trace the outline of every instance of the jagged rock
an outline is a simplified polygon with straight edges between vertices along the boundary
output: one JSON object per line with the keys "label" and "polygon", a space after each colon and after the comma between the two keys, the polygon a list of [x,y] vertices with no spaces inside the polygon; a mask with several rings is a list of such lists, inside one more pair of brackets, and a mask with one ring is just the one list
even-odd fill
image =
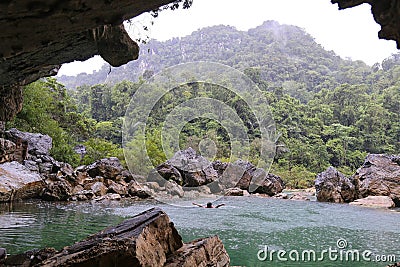
{"label": "jagged rock", "polygon": [[107,192],[110,193],[116,193],[122,196],[124,196],[128,194],[128,190],[126,186],[122,185],[111,180],[107,179],[105,182],[105,184],[108,188]]}
{"label": "jagged rock", "polygon": [[0,161],[1,163],[6,162],[16,161],[20,163],[21,163],[25,160],[27,156],[28,146],[28,142],[25,140],[19,137],[15,137],[10,140],[9,139],[5,132],[1,132],[0,137]]}
{"label": "jagged rock", "polygon": [[[168,267],[195,267],[193,266],[202,267],[214,266],[223,267],[228,267],[230,263],[230,258],[226,251],[222,242],[217,236],[213,236],[208,238],[195,240],[184,245],[171,255],[167,260],[167,263],[163,266]],[[209,261],[205,261],[206,258]]]}
{"label": "jagged rock", "polygon": [[355,201],[348,203],[351,205],[363,206],[367,207],[380,208],[391,208],[395,207],[395,204],[392,199],[388,196],[368,196],[368,197],[360,199],[356,199]]}
{"label": "jagged rock", "polygon": [[241,160],[238,160],[232,164],[236,165],[234,166],[238,166],[244,170],[242,171],[244,171],[242,176],[237,183],[236,187],[240,188],[244,190],[249,190],[249,187],[251,182],[253,178],[254,172],[256,171],[256,167],[251,163],[247,161]]}
{"label": "jagged rock", "polygon": [[22,132],[14,128],[11,129],[5,132],[5,135],[7,139],[12,141],[15,143],[20,143],[21,141],[20,140],[26,141],[28,144],[28,153],[36,156],[39,155],[49,155],[49,153],[52,147],[52,139],[50,136],[37,133]]}
{"label": "jagged rock", "polygon": [[369,154],[366,158],[362,167],[359,168],[353,176],[358,194],[359,198],[370,196],[389,196],[394,202],[396,206],[400,206],[400,165],[399,160],[400,156],[392,156],[380,154]]}
{"label": "jagged rock", "polygon": [[74,186],[71,192],[72,195],[75,195],[84,190],[84,187],[83,186],[78,184],[77,186],[76,184],[75,188]]}
{"label": "jagged rock", "polygon": [[228,189],[224,192],[225,197],[226,196],[246,196],[251,195],[248,192],[248,191],[238,188],[230,188]]}
{"label": "jagged rock", "polygon": [[90,188],[96,196],[104,196],[107,192],[108,189],[107,188],[102,182],[96,182],[90,186]]}
{"label": "jagged rock", "polygon": [[45,189],[42,195],[42,199],[50,201],[65,201],[69,199],[72,195],[72,189],[70,184],[66,181],[58,181],[51,183],[47,184]]}
{"label": "jagged rock", "polygon": [[42,179],[39,174],[32,172],[20,163],[13,161],[0,164],[0,202],[4,202],[12,200],[34,198],[39,197],[40,194],[45,185]]}
{"label": "jagged rock", "polygon": [[222,176],[222,175],[228,166],[228,163],[219,161],[219,160],[212,162],[212,165],[213,169],[217,171],[218,175],[218,176]]}
{"label": "jagged rock", "polygon": [[127,188],[128,190],[129,195],[138,197],[142,199],[148,198],[151,197],[151,193],[140,186],[135,180],[131,180],[129,183]]}
{"label": "jagged rock", "polygon": [[39,172],[39,167],[37,162],[32,160],[24,160],[23,163],[24,166],[28,169],[33,172]]}
{"label": "jagged rock", "polygon": [[16,161],[14,154],[16,150],[16,144],[13,142],[12,141],[1,138],[0,139],[0,164],[6,162]]}
{"label": "jagged rock", "polygon": [[352,181],[334,168],[335,167],[330,166],[327,170],[317,175],[317,179],[315,180],[315,184],[317,200],[323,202],[333,202],[338,203],[349,202],[353,201],[356,197],[356,189]]}
{"label": "jagged rock", "polygon": [[124,169],[120,162],[118,158],[114,157],[109,157],[111,158],[107,158],[99,160],[90,165],[89,165],[85,168],[90,177],[95,178],[96,176],[100,176],[106,178],[104,179],[109,179],[114,180]]}
{"label": "jagged rock", "polygon": [[[178,169],[171,165],[166,163],[162,163],[156,167],[156,170],[161,177],[168,181],[168,180],[172,180],[178,183],[179,184],[183,184],[183,179],[181,174]],[[149,182],[159,182],[160,179],[153,179],[155,180],[149,179]],[[164,186],[163,182],[161,185],[162,186]],[[151,177],[152,176],[148,177],[151,178]],[[153,176],[155,175],[154,173]]]}
{"label": "jagged rock", "polygon": [[179,186],[176,182],[172,181],[167,181],[165,184],[165,188],[168,194],[172,195],[173,196],[183,197],[184,196],[184,192],[181,186]]}
{"label": "jagged rock", "polygon": [[189,187],[196,187],[209,184],[210,183],[218,179],[218,173],[213,169],[211,165],[209,165],[202,170],[194,172],[184,172],[184,186]]}
{"label": "jagged rock", "polygon": [[273,196],[282,192],[285,187],[285,184],[283,180],[279,176],[269,173],[268,173],[264,179],[262,183],[255,191],[255,193],[268,194],[266,195]]}

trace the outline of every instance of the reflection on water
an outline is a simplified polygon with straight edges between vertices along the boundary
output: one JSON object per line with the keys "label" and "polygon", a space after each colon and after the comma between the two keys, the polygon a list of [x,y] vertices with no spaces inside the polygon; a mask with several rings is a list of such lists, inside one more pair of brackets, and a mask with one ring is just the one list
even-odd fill
{"label": "reflection on water", "polygon": [[310,250],[321,251],[330,247],[336,248],[336,241],[340,238],[347,240],[348,249],[370,250],[376,254],[395,255],[400,262],[400,212],[364,208],[338,204],[241,197],[221,199],[227,205],[219,209],[185,208],[158,203],[153,201],[135,202],[129,201],[101,203],[59,203],[37,202],[21,203],[13,207],[11,213],[3,204],[0,219],[0,246],[5,246],[11,254],[29,249],[50,246],[60,248],[79,240],[105,227],[120,222],[123,218],[132,216],[156,205],[162,208],[170,217],[186,242],[197,238],[218,234],[223,241],[231,257],[231,265],[256,266],[386,266],[388,263],[344,262],[311,262],[303,263],[283,262],[262,262],[257,259],[257,252],[266,245],[269,249],[298,250]]}

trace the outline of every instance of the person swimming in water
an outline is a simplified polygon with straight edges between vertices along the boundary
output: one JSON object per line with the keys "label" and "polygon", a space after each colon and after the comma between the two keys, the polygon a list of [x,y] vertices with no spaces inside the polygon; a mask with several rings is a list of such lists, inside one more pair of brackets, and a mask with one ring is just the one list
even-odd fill
{"label": "person swimming in water", "polygon": [[219,204],[215,206],[213,206],[211,202],[208,202],[205,206],[200,204],[194,203],[191,204],[195,205],[199,207],[208,208],[218,208],[225,205],[226,204]]}

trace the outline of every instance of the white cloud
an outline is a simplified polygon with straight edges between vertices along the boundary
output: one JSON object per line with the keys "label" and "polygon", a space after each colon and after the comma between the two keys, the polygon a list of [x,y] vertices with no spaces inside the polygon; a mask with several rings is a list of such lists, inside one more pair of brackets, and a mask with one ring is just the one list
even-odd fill
{"label": "white cloud", "polygon": [[[397,52],[395,41],[378,40],[378,32],[380,27],[373,19],[369,5],[365,4],[354,8],[339,11],[337,5],[332,5],[329,0],[281,0],[277,1],[267,0],[194,0],[193,6],[187,10],[164,11],[154,20],[154,24],[150,29],[150,37],[159,40],[166,40],[174,37],[188,35],[199,28],[221,24],[234,26],[241,31],[260,25],[267,20],[275,20],[282,24],[289,24],[298,26],[303,28],[315,38],[325,49],[334,51],[343,58],[349,57],[355,60],[361,60],[371,65]],[[60,69],[60,74],[74,75],[83,72],[91,72],[95,67],[99,68],[100,62],[105,62],[97,60],[86,63],[76,63],[66,64]],[[151,20],[148,14],[135,19],[137,25],[146,24]],[[140,26],[134,32],[138,34]],[[136,29],[133,25],[131,30]]]}

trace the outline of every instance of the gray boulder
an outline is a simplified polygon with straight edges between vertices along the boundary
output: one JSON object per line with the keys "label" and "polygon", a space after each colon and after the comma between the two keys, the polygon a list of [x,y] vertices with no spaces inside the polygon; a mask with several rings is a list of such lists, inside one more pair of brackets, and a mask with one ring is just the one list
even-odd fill
{"label": "gray boulder", "polygon": [[341,173],[334,168],[335,167],[330,166],[327,170],[317,175],[317,179],[315,180],[315,184],[317,200],[322,202],[347,203],[353,201],[356,197],[356,189],[354,185],[352,180],[346,177]]}
{"label": "gray boulder", "polygon": [[28,153],[34,155],[49,155],[49,153],[52,147],[52,139],[50,136],[37,133],[22,132],[14,128],[11,129],[5,132],[5,135],[7,139],[12,141],[16,143],[21,141],[17,141],[19,140],[25,140],[28,144]]}
{"label": "gray boulder", "polygon": [[285,187],[285,184],[281,177],[273,174],[272,173],[268,173],[264,179],[262,183],[255,191],[255,193],[259,193],[266,194],[270,196],[273,196],[282,192]]}
{"label": "gray boulder", "polygon": [[124,169],[118,158],[114,157],[109,157],[111,158],[107,158],[99,160],[90,165],[88,165],[85,169],[87,173],[88,173],[90,177],[94,178],[98,176],[105,177],[103,178],[108,179],[115,180],[117,176],[121,174],[124,170]]}
{"label": "gray boulder", "polygon": [[0,164],[0,202],[4,202],[12,200],[34,198],[39,197],[39,196],[45,185],[40,175],[31,171],[21,164],[17,162],[13,161]]}
{"label": "gray boulder", "polygon": [[358,198],[364,198],[368,196],[389,196],[394,202],[396,206],[400,206],[400,155],[394,156],[379,154],[369,154],[366,158],[362,167],[357,170],[353,177],[358,195]]}

